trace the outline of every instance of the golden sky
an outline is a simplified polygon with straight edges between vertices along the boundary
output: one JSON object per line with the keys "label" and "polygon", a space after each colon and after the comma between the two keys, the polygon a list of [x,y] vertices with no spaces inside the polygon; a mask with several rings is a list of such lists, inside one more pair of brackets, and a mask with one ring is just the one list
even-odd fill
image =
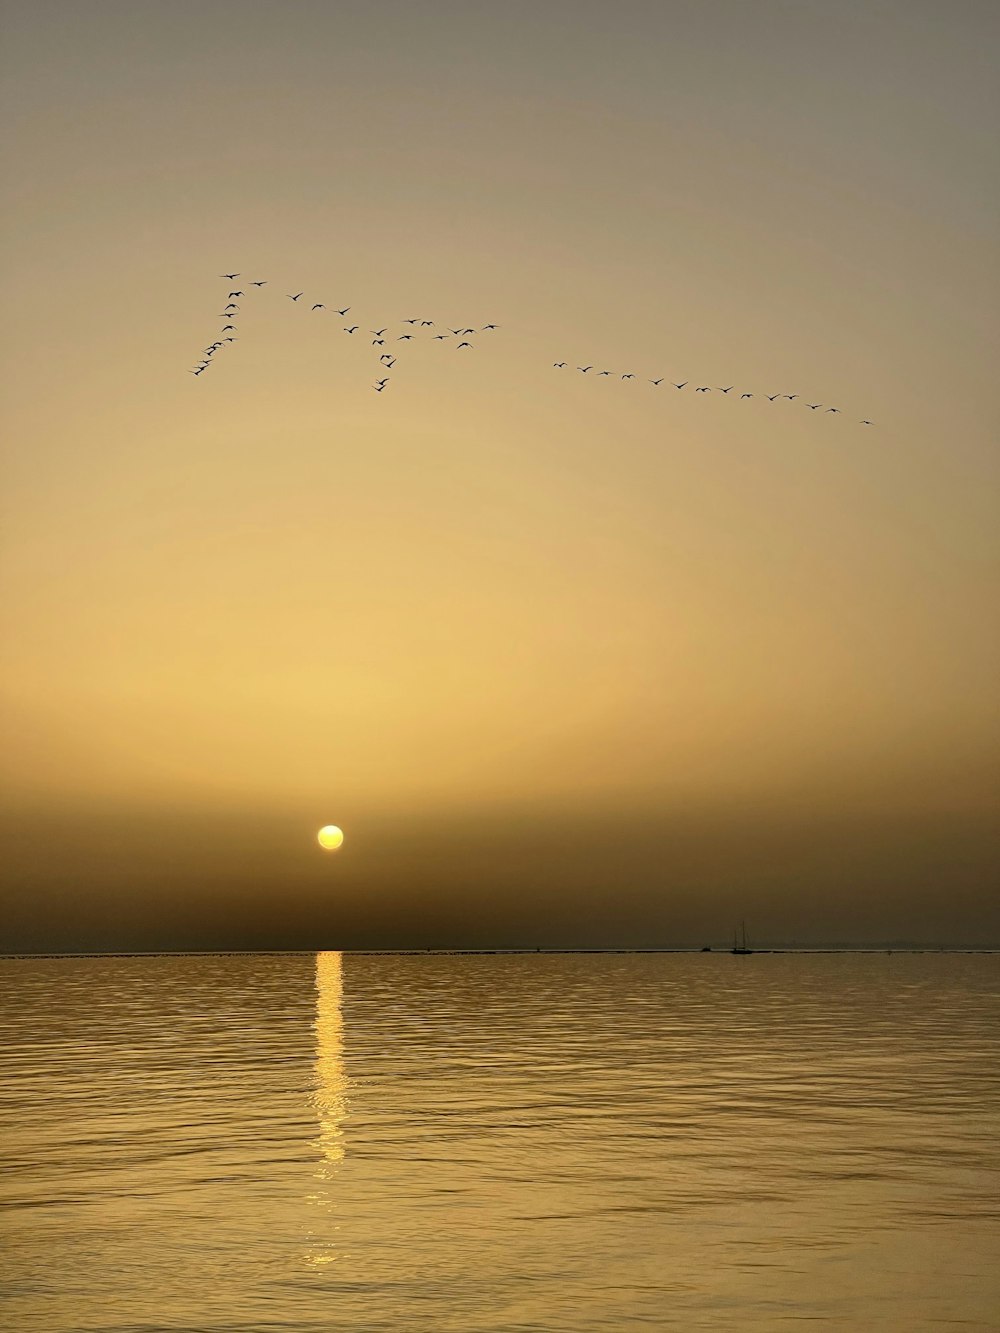
{"label": "golden sky", "polygon": [[[927,939],[997,943],[997,599],[995,6],[906,0],[480,3],[216,0],[212,3],[3,3],[3,415],[2,690],[11,948],[390,943],[684,943],[724,937],[739,914],[772,939]],[[374,394],[369,330],[414,316],[495,329],[467,352],[429,341],[402,355],[385,393]],[[197,379],[187,372],[219,327],[231,270],[269,283],[241,298],[238,339]],[[332,820],[348,835],[335,859],[315,849],[314,829]],[[590,363],[617,373],[596,381],[573,368]]]}

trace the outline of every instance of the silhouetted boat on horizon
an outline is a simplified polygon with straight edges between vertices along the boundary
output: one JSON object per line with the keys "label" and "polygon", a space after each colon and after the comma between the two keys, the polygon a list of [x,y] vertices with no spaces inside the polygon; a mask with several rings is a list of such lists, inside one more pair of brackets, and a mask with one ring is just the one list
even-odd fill
{"label": "silhouetted boat on horizon", "polygon": [[752,954],[753,950],[747,945],[747,938],[746,934],[745,921],[741,921],[741,935],[738,941],[736,932],[734,930],[734,938],[733,947],[731,951],[733,955],[747,955]]}

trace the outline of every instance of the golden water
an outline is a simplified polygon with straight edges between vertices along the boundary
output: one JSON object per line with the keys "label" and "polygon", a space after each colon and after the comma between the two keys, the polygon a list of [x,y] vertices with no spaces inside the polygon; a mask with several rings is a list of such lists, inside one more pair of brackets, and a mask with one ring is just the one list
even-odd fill
{"label": "golden water", "polygon": [[496,1333],[642,1329],[771,1330],[811,1323],[837,1330],[1000,1328],[1000,1144],[1000,958],[986,955],[635,955],[379,956],[315,954],[0,961],[4,1013],[0,1211],[5,1328],[27,1333],[106,1330],[110,1333],[406,1330]]}

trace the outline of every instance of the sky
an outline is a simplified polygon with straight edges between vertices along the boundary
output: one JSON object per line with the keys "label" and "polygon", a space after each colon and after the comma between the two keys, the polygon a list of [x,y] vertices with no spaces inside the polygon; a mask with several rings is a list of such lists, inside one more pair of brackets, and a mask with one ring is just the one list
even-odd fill
{"label": "sky", "polygon": [[[709,0],[533,1],[107,0],[4,2],[0,63],[3,337],[0,604],[5,949],[683,946],[724,942],[742,917],[756,941],[1000,945],[998,743],[997,159],[997,7],[979,0]],[[477,330],[472,345],[398,338],[411,317]],[[232,290],[242,290],[236,336],[194,377]],[[399,361],[379,394],[370,331],[385,326]],[[322,853],[315,830],[332,821],[346,832],[340,852]]]}

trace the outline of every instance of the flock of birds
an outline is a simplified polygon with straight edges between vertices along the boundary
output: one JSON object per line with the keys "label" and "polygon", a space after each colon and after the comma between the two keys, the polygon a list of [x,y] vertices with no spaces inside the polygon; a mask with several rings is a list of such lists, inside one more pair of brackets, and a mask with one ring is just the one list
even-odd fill
{"label": "flock of birds", "polygon": [[[371,336],[371,347],[386,349],[379,352],[372,389],[380,394],[388,386],[401,349],[395,344],[415,342],[420,336],[442,343],[450,342],[457,350],[474,349],[476,345],[469,338],[498,329],[499,325],[492,323],[481,326],[442,326],[445,331],[439,331],[435,320],[411,316],[397,322],[404,331],[398,334],[391,325],[368,330],[356,323],[342,325],[343,334]],[[268,285],[268,280],[252,280],[243,282],[241,272],[218,275],[225,281],[236,285],[228,292],[226,304],[219,317],[223,322],[217,337],[203,349],[200,359],[190,373],[199,376],[215,364],[214,358],[229,345],[238,340],[238,321],[242,310],[237,299],[247,297],[251,288],[259,290]],[[306,298],[300,308],[312,314],[319,312],[331,313],[341,319],[347,319],[353,307],[349,305],[342,308]],[[307,296],[303,290],[285,294],[296,307]]]}
{"label": "flock of birds", "polygon": [[[686,380],[682,382],[667,381],[665,376],[647,381],[657,387],[667,382],[676,390],[683,390],[690,386],[695,393],[712,393],[713,386],[694,385],[692,381]],[[756,397],[763,397],[772,403],[778,400],[786,400],[794,402],[803,396],[796,393],[789,394],[783,393],[756,395],[748,390],[739,394],[739,400],[751,400]],[[730,394],[737,386],[714,386],[716,391],[724,395]],[[613,377],[618,373],[605,369],[596,372],[596,377]],[[806,403],[805,406],[814,411],[824,409],[824,403]],[[595,370],[595,365],[575,367],[579,372],[585,374]],[[637,380],[636,373],[626,372],[620,375],[621,380]],[[834,406],[825,406],[825,413],[841,414],[842,410]],[[553,364],[556,369],[569,369],[569,363],[561,361]],[[869,425],[874,424],[870,419],[864,418],[858,424]]]}
{"label": "flock of birds", "polygon": [[[406,327],[404,332],[396,333],[393,325],[367,330],[357,323],[342,325],[343,332],[350,336],[371,336],[371,347],[386,349],[379,352],[372,389],[379,394],[385,391],[398,360],[398,343],[411,343],[421,337],[452,346],[457,350],[474,350],[476,344],[468,339],[499,329],[499,325],[491,323],[478,327],[439,326],[431,319],[416,317],[399,320],[397,327]],[[219,317],[223,322],[218,336],[204,348],[200,359],[190,373],[199,376],[212,367],[219,352],[238,340],[238,322],[242,309],[237,300],[248,295],[251,289],[258,291],[269,285],[267,280],[244,280],[240,272],[219,275],[222,280],[234,285],[228,293],[225,308]],[[765,398],[770,404],[783,399],[792,403],[800,401],[811,411],[842,415],[840,407],[819,403],[805,402],[799,393],[756,394],[750,391],[740,391],[738,401]],[[303,290],[285,295],[296,306],[306,298],[301,308],[312,314],[324,312],[347,320],[353,307],[349,305],[342,308],[319,301],[310,302]],[[656,388],[668,383],[679,392],[690,387],[695,394],[718,393],[728,397],[738,386],[717,386],[696,384],[688,379],[676,383],[662,375],[647,382]],[[597,378],[617,378],[621,381],[639,381],[635,372],[619,372],[589,364],[574,367],[577,372]],[[559,370],[571,369],[571,363],[557,360],[552,367]],[[875,423],[864,417],[858,423],[869,427]]]}

